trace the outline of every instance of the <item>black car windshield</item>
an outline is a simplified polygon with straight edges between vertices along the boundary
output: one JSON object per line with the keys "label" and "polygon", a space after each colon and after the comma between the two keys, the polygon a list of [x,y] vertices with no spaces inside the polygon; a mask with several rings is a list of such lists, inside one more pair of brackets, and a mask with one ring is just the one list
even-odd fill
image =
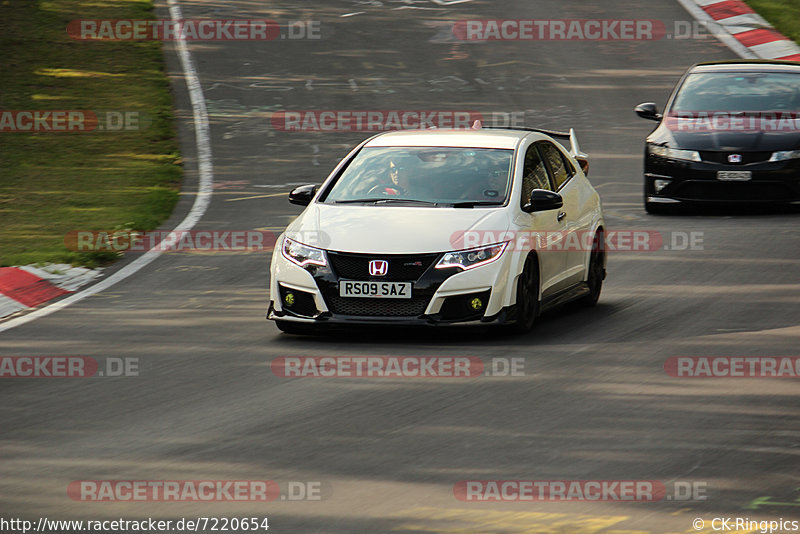
{"label": "black car windshield", "polygon": [[800,111],[800,73],[782,72],[749,72],[743,73],[721,72],[695,73],[688,76],[681,87],[669,113],[717,111],[721,112],[784,112],[795,113]]}
{"label": "black car windshield", "polygon": [[509,192],[513,150],[501,149],[450,147],[368,147],[361,150],[350,163],[325,198],[326,203],[391,205],[475,207],[504,205]]}

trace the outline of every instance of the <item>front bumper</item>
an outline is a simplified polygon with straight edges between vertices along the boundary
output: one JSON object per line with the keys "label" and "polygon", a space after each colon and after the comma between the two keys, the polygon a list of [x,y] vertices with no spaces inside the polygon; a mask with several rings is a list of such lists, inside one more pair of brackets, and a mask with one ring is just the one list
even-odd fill
{"label": "front bumper", "polygon": [[[270,289],[271,299],[266,318],[302,324],[354,325],[473,325],[502,324],[514,320],[515,308],[510,301],[515,277],[508,275],[512,255],[506,250],[497,261],[463,272],[459,268],[438,269],[434,267],[441,254],[396,255],[328,253],[328,265],[324,267],[311,266],[301,267],[287,260],[277,248],[272,260]],[[339,297],[339,280],[392,281],[412,282],[412,299],[392,299]],[[408,264],[413,265],[395,277],[371,278],[358,270],[359,261],[385,258],[399,265]],[[475,298],[482,304],[478,310],[474,305]],[[293,294],[287,301],[287,293]]]}
{"label": "front bumper", "polygon": [[[673,160],[646,154],[644,170],[645,186],[644,190],[646,201],[653,203],[778,203],[800,203],[800,159],[777,162],[760,161],[752,163],[736,164],[728,164],[705,160],[700,162]],[[753,177],[747,181],[722,181],[717,178],[717,171],[750,171]],[[657,192],[655,187],[656,180],[669,180],[669,184]],[[720,159],[717,157],[704,154],[704,158]]]}
{"label": "front bumper", "polygon": [[300,317],[276,310],[274,301],[270,301],[266,318],[272,320],[279,320],[301,324],[336,327],[351,325],[366,326],[450,326],[469,327],[491,325],[501,325],[513,322],[516,312],[515,306],[509,306],[493,316],[483,316],[477,319],[454,321],[448,321],[432,316],[423,315],[418,317],[374,317],[335,315],[328,312],[324,312],[312,319]]}

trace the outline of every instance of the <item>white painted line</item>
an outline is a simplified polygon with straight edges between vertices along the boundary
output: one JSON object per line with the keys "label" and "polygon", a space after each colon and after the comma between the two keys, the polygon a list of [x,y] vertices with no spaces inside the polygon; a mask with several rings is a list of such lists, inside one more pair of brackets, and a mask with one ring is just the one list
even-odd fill
{"label": "white painted line", "polygon": [[[207,108],[198,76],[186,44],[185,36],[175,41],[178,54],[186,80],[193,112],[199,173],[199,190],[191,209],[184,219],[172,231],[187,231],[194,227],[206,211],[211,200],[213,177],[213,169]],[[22,325],[60,310],[108,288],[137,272],[160,256],[164,249],[163,244],[152,249],[109,277],[86,289],[47,306],[0,324],[0,332]],[[171,20],[183,20],[181,10],[176,0],[167,0]]]}
{"label": "white painted line", "polygon": [[21,303],[11,298],[4,295],[0,294],[0,317],[5,317],[19,311],[27,309],[27,307]]}
{"label": "white painted line", "polygon": [[736,35],[741,33],[758,29],[770,29],[768,28],[764,28],[757,26],[752,26],[746,25],[748,26],[736,25],[731,26],[729,25],[725,25],[724,28],[726,31],[732,35]]}
{"label": "white painted line", "polygon": [[697,0],[695,3],[701,6],[706,6],[715,4],[720,3],[725,0]]}
{"label": "white painted line", "polygon": [[727,32],[716,30],[720,27],[715,20],[698,5],[696,0],[677,0],[696,20],[708,23],[707,26],[713,35],[727,46],[734,52],[742,58],[747,59],[759,59],[759,57],[742,44]]}
{"label": "white painted line", "polygon": [[764,18],[756,14],[743,14],[718,20],[717,22],[725,27],[729,32],[734,33],[732,27],[745,27],[745,30],[760,29],[760,28],[771,29],[772,27]]}
{"label": "white painted line", "polygon": [[732,35],[734,35],[748,31],[759,29],[751,26],[729,26],[725,25],[725,30]]}
{"label": "white painted line", "polygon": [[47,281],[52,284],[64,290],[72,292],[76,291],[96,278],[102,275],[102,269],[93,270],[81,267],[73,267],[68,264],[50,264],[43,268],[38,268],[31,266],[20,266],[18,268]]}
{"label": "white painted line", "polygon": [[800,53],[800,46],[789,40],[781,40],[752,46],[749,48],[762,58],[770,59],[784,57]]}

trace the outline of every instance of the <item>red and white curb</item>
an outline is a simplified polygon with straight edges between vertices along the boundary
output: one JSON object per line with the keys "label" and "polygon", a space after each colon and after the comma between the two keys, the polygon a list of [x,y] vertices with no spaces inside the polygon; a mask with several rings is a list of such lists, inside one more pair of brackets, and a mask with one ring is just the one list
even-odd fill
{"label": "red and white curb", "polygon": [[[178,232],[191,230],[203,216],[210,204],[214,181],[213,162],[211,147],[210,126],[206,104],[200,80],[185,39],[180,39],[174,43],[189,94],[191,104],[197,154],[197,166],[199,178],[198,192],[190,210],[183,219],[172,231]],[[122,280],[132,275],[151,263],[163,252],[154,248],[102,280],[84,289],[53,303],[26,314],[3,321],[0,325],[0,333],[51,314],[107,289]],[[183,15],[177,0],[166,0],[171,20],[183,20]]]}
{"label": "red and white curb", "polygon": [[[738,0],[690,0],[699,7],[702,13],[698,13],[686,6],[695,15],[719,25],[720,30],[730,35],[748,54],[740,54],[751,58],[793,61],[800,61],[800,46],[777,31],[762,17],[753,11],[745,2]],[[740,47],[731,47],[735,49]]]}
{"label": "red and white curb", "polygon": [[43,268],[38,268],[30,266],[0,268],[0,319],[21,311],[36,307],[51,300],[70,293],[97,277],[100,273],[94,270],[66,265],[50,265]]}

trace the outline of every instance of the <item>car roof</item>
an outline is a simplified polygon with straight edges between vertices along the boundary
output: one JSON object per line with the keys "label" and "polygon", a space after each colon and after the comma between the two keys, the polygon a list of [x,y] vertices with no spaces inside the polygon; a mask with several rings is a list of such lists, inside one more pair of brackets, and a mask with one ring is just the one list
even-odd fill
{"label": "car roof", "polygon": [[730,61],[726,61],[699,63],[690,68],[689,72],[693,73],[704,72],[795,72],[800,73],[800,63],[783,61],[755,60],[734,60]]}
{"label": "car roof", "polygon": [[536,135],[546,139],[544,135],[524,130],[484,129],[467,130],[463,129],[445,130],[432,129],[428,130],[402,130],[389,132],[375,136],[366,143],[366,147],[414,146],[419,147],[459,147],[480,148],[515,149],[522,139],[530,135]]}

